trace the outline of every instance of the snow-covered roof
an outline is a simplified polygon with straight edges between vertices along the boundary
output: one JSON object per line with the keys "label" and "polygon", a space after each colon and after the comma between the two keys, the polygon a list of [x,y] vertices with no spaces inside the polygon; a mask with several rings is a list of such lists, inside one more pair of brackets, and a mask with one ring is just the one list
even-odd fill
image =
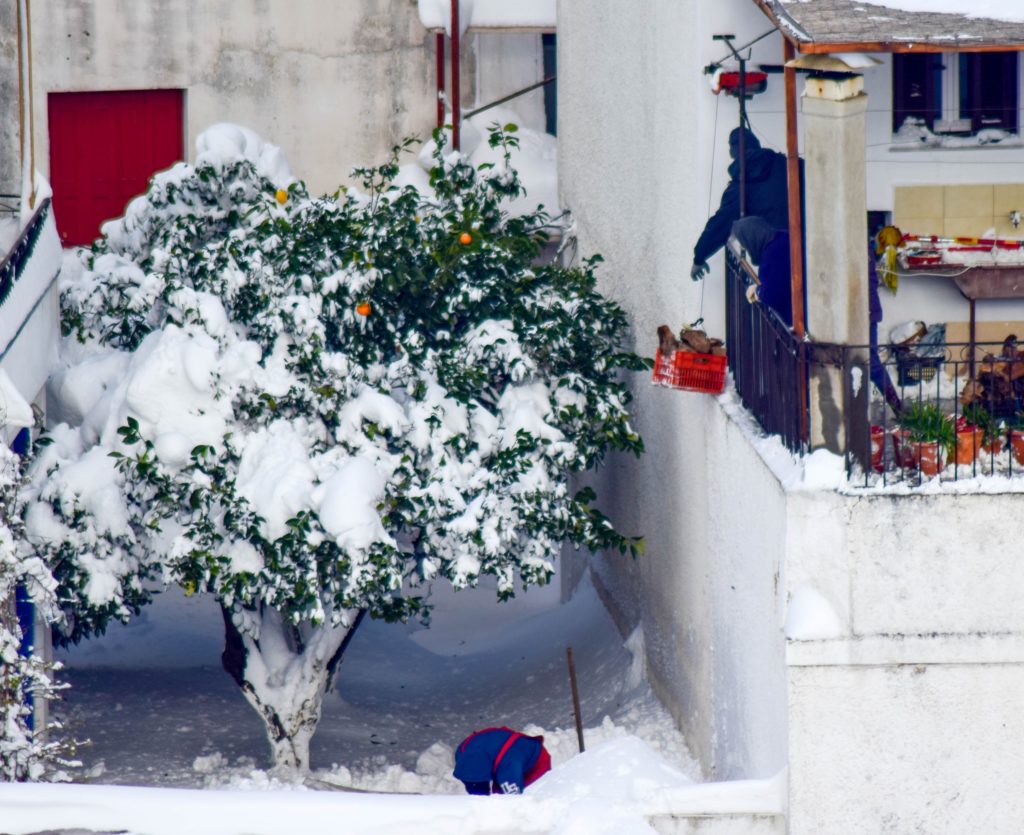
{"label": "snow-covered roof", "polygon": [[[506,0],[459,0],[460,29],[464,32],[470,30],[554,32],[556,15],[556,0],[517,0],[513,3]],[[429,30],[443,30],[450,35],[451,19],[451,0],[418,0],[419,15],[423,26]]]}
{"label": "snow-covered roof", "polygon": [[803,52],[876,51],[951,51],[984,47],[1024,51],[1024,5],[1003,0],[889,0],[884,4],[861,2],[857,0],[753,0],[783,33]]}

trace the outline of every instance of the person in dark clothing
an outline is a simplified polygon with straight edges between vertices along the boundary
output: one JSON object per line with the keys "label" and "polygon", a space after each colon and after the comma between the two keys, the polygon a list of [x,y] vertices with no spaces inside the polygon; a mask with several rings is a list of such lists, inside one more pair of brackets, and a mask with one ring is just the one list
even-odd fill
{"label": "person in dark clothing", "polygon": [[732,234],[747,253],[752,263],[758,267],[759,286],[754,285],[754,293],[748,293],[748,299],[752,301],[759,300],[774,310],[788,327],[792,327],[790,252],[790,241],[788,230],[775,228],[763,218],[756,216],[749,216],[737,220],[732,227]]}
{"label": "person in dark clothing", "polygon": [[496,727],[476,731],[461,742],[455,753],[454,776],[464,784],[468,793],[477,795],[498,794],[521,794],[526,786],[530,785],[551,768],[551,758],[543,743],[543,737],[526,735],[505,727]]}
{"label": "person in dark clothing", "polygon": [[788,229],[788,189],[787,160],[784,154],[762,148],[755,135],[748,128],[734,128],[729,137],[730,155],[733,160],[728,169],[730,181],[723,194],[719,208],[708,221],[695,246],[690,278],[696,281],[704,277],[709,270],[707,262],[727,242],[734,222],[740,218],[739,148],[741,130],[744,134],[745,172],[745,215],[759,216],[776,229]]}
{"label": "person in dark clothing", "polygon": [[869,327],[870,359],[869,376],[878,391],[883,395],[895,414],[899,415],[902,410],[902,401],[894,386],[880,355],[878,337],[878,326],[884,316],[879,293],[879,278],[873,248],[869,247],[868,255],[869,303]]}

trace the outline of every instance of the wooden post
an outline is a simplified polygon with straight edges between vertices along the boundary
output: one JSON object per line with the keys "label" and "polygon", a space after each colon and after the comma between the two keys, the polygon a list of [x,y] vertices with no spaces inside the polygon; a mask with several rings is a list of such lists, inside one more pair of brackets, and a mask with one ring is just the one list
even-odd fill
{"label": "wooden post", "polygon": [[[801,376],[798,382],[800,413],[800,435],[803,443],[807,444],[809,437],[807,391],[806,386],[806,352],[804,342],[806,331],[804,296],[802,209],[796,103],[796,72],[794,68],[786,66],[784,72],[789,231],[790,237],[791,311],[794,332],[800,345],[801,363]],[[784,65],[794,58],[793,44],[783,36]]]}
{"label": "wooden post", "polygon": [[578,740],[579,751],[582,753],[585,749],[580,703],[572,650],[571,646],[567,648],[567,660],[569,672],[575,722]]}

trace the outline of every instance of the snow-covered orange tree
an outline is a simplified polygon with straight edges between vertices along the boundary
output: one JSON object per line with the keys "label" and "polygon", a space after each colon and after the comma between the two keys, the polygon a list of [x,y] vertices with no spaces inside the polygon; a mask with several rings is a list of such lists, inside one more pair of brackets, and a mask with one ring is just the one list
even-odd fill
{"label": "snow-covered orange tree", "polygon": [[[461,588],[492,574],[502,598],[521,585],[547,583],[562,543],[635,552],[640,541],[620,534],[594,506],[593,491],[570,489],[571,475],[596,466],[611,448],[639,453],[643,447],[628,418],[629,394],[618,373],[642,368],[641,360],[621,347],[627,325],[622,310],[595,290],[594,260],[573,268],[535,264],[549,219],[541,210],[512,218],[504,207],[522,188],[508,161],[475,169],[459,155],[435,154],[429,192],[393,186],[402,147],[386,165],[357,172],[364,186],[315,199],[278,164],[273,149],[239,128],[221,126],[200,138],[197,162],[163,172],[106,232],[62,292],[68,366],[52,387],[68,394],[61,423],[37,455],[26,529],[60,581],[72,641],[137,612],[154,580],[217,596],[226,624],[225,664],[265,722],[276,765],[305,768],[323,697],[353,628],[363,615],[402,620],[422,611],[416,585],[443,578]],[[516,143],[513,129],[492,132],[491,145],[506,151]]]}

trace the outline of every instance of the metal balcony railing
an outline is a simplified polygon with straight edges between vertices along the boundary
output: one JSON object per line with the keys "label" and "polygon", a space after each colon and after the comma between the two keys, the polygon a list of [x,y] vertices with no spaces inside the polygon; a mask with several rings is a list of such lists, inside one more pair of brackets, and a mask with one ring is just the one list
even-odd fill
{"label": "metal balcony railing", "polygon": [[41,202],[29,222],[21,232],[8,252],[0,263],[0,307],[4,304],[24,270],[38,241],[51,207],[51,200],[47,198]]}
{"label": "metal balcony railing", "polygon": [[[938,343],[925,347],[880,345],[863,384],[869,387],[866,410],[842,415],[845,460],[850,480],[870,487],[895,483],[921,483],[927,479],[957,480],[996,475],[1011,477],[1024,474],[1024,347],[1018,354],[1014,337],[999,343]],[[870,346],[800,342],[773,310],[762,304],[749,304],[744,295],[755,274],[733,251],[726,250],[726,338],[728,361],[738,396],[766,432],[778,435],[787,448],[800,455],[806,451],[812,417],[808,405],[807,380],[824,369],[838,370],[840,380],[860,380]]]}

